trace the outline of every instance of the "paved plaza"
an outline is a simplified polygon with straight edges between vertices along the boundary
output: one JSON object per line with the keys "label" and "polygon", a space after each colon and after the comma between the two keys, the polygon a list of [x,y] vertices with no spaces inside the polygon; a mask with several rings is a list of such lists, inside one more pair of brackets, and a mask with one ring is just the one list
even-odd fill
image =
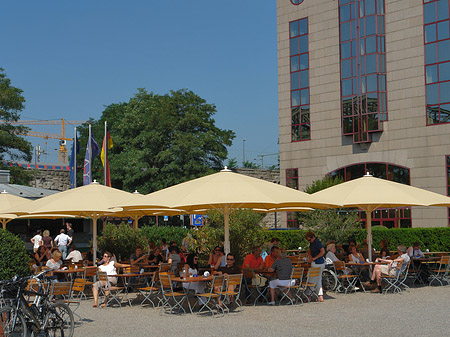
{"label": "paved plaza", "polygon": [[98,309],[92,308],[93,300],[84,301],[77,312],[85,319],[76,325],[75,336],[115,337],[126,336],[165,336],[176,337],[236,336],[362,336],[450,336],[450,286],[414,288],[409,292],[385,295],[366,293],[359,293],[346,295],[330,293],[324,303],[315,303],[293,306],[281,306],[271,307],[263,305],[245,307],[243,312],[230,314],[223,317],[200,317],[196,315],[176,315],[160,314],[160,309],[142,308],[138,305],[130,307]]}

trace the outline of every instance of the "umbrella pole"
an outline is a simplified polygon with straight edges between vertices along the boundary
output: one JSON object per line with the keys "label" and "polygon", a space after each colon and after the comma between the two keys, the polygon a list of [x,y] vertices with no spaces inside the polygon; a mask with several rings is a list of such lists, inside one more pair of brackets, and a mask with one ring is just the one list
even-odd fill
{"label": "umbrella pole", "polygon": [[230,254],[230,248],[229,229],[229,214],[230,212],[229,207],[225,207],[224,210],[224,249],[226,256],[229,252]]}
{"label": "umbrella pole", "polygon": [[93,218],[92,216],[93,226],[93,263],[94,267],[96,265],[97,255],[97,221],[98,217],[96,216],[94,216]]}
{"label": "umbrella pole", "polygon": [[372,261],[372,232],[371,217],[372,209],[371,211],[370,209],[366,211],[366,216],[367,222],[366,220],[367,228],[367,235],[368,251],[369,261]]}

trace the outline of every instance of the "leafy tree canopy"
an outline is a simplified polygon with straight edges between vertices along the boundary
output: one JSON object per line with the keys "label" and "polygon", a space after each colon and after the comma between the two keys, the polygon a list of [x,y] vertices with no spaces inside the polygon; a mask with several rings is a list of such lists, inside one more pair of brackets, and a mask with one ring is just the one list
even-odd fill
{"label": "leafy tree canopy", "polygon": [[[227,157],[227,150],[226,146],[230,146],[235,135],[232,130],[223,130],[217,127],[213,118],[216,108],[191,91],[187,90],[172,91],[168,94],[160,95],[148,92],[144,89],[139,89],[137,94],[127,102],[109,105],[103,112],[99,121],[93,121],[93,133],[101,148],[104,134],[104,121],[108,121],[108,126],[114,145],[109,152],[109,157],[112,186],[129,191],[137,190],[142,193],[149,193],[172,185],[208,174],[222,168],[222,163]],[[93,177],[101,181],[103,180],[103,171],[101,161],[99,157],[93,161],[94,172]],[[81,128],[81,144],[87,144],[87,124]],[[83,165],[85,146],[83,145],[80,154],[77,158],[79,167]],[[82,175],[78,174],[80,183]]]}
{"label": "leafy tree canopy", "polygon": [[11,81],[6,75],[3,68],[0,68],[0,118],[4,121],[0,125],[0,161],[3,162],[7,159],[31,161],[32,149],[31,143],[27,141],[17,133],[22,133],[28,130],[28,128],[24,126],[19,126],[11,125],[10,122],[14,122],[20,119],[20,113],[24,108],[25,99],[22,95],[22,90],[11,85]]}

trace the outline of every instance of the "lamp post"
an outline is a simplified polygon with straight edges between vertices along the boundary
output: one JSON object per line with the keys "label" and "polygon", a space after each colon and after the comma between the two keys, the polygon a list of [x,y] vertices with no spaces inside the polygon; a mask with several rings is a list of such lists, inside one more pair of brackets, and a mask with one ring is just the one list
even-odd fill
{"label": "lamp post", "polygon": [[241,141],[243,141],[243,166],[245,166],[245,144],[246,140],[245,138]]}

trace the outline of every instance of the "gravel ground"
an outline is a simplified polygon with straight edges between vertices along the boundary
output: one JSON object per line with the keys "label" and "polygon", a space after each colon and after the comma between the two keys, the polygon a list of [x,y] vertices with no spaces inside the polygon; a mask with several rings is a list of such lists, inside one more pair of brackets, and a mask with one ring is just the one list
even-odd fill
{"label": "gravel ground", "polygon": [[160,314],[160,309],[142,308],[138,305],[104,309],[92,308],[93,300],[83,301],[77,312],[83,317],[82,321],[76,324],[75,336],[117,337],[124,336],[196,336],[224,336],[228,335],[251,336],[343,336],[347,335],[370,336],[450,336],[449,314],[450,294],[450,286],[414,288],[409,292],[385,295],[366,293],[359,293],[343,295],[331,293],[325,297],[325,303],[314,303],[292,306],[287,305],[271,307],[265,305],[247,306],[239,313],[232,313],[223,317],[200,317],[194,314],[180,315]]}

